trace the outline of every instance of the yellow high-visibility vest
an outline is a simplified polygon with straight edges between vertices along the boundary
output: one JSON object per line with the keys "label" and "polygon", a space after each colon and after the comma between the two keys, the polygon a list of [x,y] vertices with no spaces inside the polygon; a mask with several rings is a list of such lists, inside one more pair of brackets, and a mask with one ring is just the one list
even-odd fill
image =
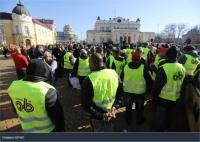
{"label": "yellow high-visibility vest", "polygon": [[106,111],[109,111],[112,107],[114,103],[117,90],[119,82],[118,80],[118,76],[114,70],[110,69],[102,69],[104,70],[96,71],[93,72],[88,76],[92,83],[93,88],[94,92],[94,96],[92,100],[93,100],[94,103],[101,108]]}
{"label": "yellow high-visibility vest", "polygon": [[128,65],[125,66],[124,71],[124,77],[123,86],[124,92],[138,94],[144,94],[146,91],[146,82],[144,76],[144,66],[142,63],[139,68],[135,69],[131,69]]}
{"label": "yellow high-visibility vest", "polygon": [[197,67],[200,62],[198,58],[196,57],[190,56],[192,55],[185,54],[185,55],[187,58],[186,63],[182,66],[184,66],[186,70],[186,74],[189,75],[193,76],[195,71]]}
{"label": "yellow high-visibility vest", "polygon": [[45,96],[47,92],[50,88],[54,89],[54,87],[44,82],[40,82],[36,83],[27,81],[17,80],[19,81],[13,81],[11,85],[8,90],[8,93],[11,98],[17,113],[19,117],[20,121],[23,131],[28,132],[52,132],[55,127],[55,125],[54,125],[49,117],[45,107]]}
{"label": "yellow high-visibility vest", "polygon": [[185,77],[185,70],[183,66],[181,64],[177,63],[167,63],[162,66],[164,70],[167,77],[167,81],[163,88],[162,88],[161,92],[159,96],[160,98],[172,101],[177,101],[178,98],[179,100],[181,88],[183,81]]}
{"label": "yellow high-visibility vest", "polygon": [[67,52],[66,52],[64,56],[64,68],[69,69],[73,69],[73,65],[70,63],[70,59],[69,59],[72,54],[73,53]]}
{"label": "yellow high-visibility vest", "polygon": [[79,58],[78,74],[80,76],[85,76],[89,75],[91,71],[90,70],[89,63],[89,59],[87,58],[88,59],[83,59]]}

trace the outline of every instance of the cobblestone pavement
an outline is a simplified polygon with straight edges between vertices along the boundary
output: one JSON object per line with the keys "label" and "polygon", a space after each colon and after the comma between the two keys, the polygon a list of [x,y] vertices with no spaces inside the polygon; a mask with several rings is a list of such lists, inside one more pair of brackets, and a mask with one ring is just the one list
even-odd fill
{"label": "cobblestone pavement", "polygon": [[[65,127],[67,132],[88,132],[92,131],[91,126],[90,127],[89,115],[84,111],[83,110],[80,103],[80,91],[75,89],[68,88],[67,86],[67,82],[65,78],[61,78],[55,86],[58,89],[59,93],[59,98],[64,110],[65,120]],[[10,98],[7,93],[7,89],[11,83],[11,82],[17,78],[16,75],[15,71],[14,64],[11,58],[5,59],[0,55],[0,131],[13,132],[18,132],[22,131],[20,126],[19,124],[19,120],[15,112],[12,107]],[[146,102],[145,114],[146,118],[146,122],[142,125],[137,125],[134,123],[130,126],[126,126],[124,118],[124,107],[121,108],[118,113],[117,118],[114,122],[114,127],[115,131],[120,132],[121,132],[126,128],[128,127],[130,131],[135,132],[135,131],[139,132],[140,131],[147,132],[152,131],[150,128],[153,117],[152,114],[152,110],[149,106],[148,102]],[[184,122],[174,126],[174,127],[171,131],[187,131],[187,128],[183,125],[181,124],[185,124],[185,120]],[[133,115],[135,115],[135,113],[133,110]],[[135,122],[135,120],[132,121]]]}

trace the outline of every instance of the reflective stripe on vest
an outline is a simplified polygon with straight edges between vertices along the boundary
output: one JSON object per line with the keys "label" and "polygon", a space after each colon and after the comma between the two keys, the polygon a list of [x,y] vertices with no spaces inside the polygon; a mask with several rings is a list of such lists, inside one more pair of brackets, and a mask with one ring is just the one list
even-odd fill
{"label": "reflective stripe on vest", "polygon": [[167,77],[167,81],[163,88],[162,88],[161,92],[159,96],[160,98],[172,101],[176,101],[180,96],[181,87],[183,82],[183,80],[185,76],[185,70],[183,66],[181,64],[177,63],[167,63],[163,65],[163,68]]}
{"label": "reflective stripe on vest", "polygon": [[33,117],[25,118],[19,117],[22,122],[27,123],[34,121],[42,121],[50,119],[47,117]]}
{"label": "reflective stripe on vest", "polygon": [[45,107],[45,97],[47,92],[50,88],[54,89],[54,87],[44,82],[40,82],[36,83],[27,81],[17,80],[19,81],[14,81],[11,85],[8,90],[9,95],[11,98],[18,115],[20,119],[20,121],[23,131],[28,132],[51,132],[55,127],[48,115],[48,114]]}
{"label": "reflective stripe on vest", "polygon": [[107,100],[104,100],[100,102],[95,102],[96,105],[100,107],[102,108],[100,109],[103,109],[105,111],[111,111],[109,110],[111,109],[104,105],[114,104],[113,103],[115,100],[115,94],[113,97]]}
{"label": "reflective stripe on vest", "polygon": [[42,131],[47,129],[51,129],[52,127],[56,127],[52,124],[47,125],[49,126],[43,126],[30,128],[28,129],[24,129],[25,132],[37,132]]}
{"label": "reflective stripe on vest", "polygon": [[184,65],[184,66],[186,70],[186,74],[189,75],[193,76],[196,69],[199,63],[199,60],[196,56],[196,58],[190,55],[186,54],[184,55],[188,58],[187,59]]}
{"label": "reflective stripe on vest", "polygon": [[90,70],[89,63],[89,59],[87,58],[88,59],[83,59],[79,58],[78,74],[80,76],[85,76],[89,75],[91,71]]}
{"label": "reflective stripe on vest", "polygon": [[125,66],[124,71],[124,79],[123,86],[124,92],[138,94],[144,94],[146,91],[146,82],[144,78],[144,66],[142,63],[139,68],[135,69],[131,69],[128,65]]}
{"label": "reflective stripe on vest", "polygon": [[116,92],[118,87],[118,76],[114,70],[108,69],[102,69],[104,70],[96,71],[92,72],[89,76],[90,79],[93,87],[94,93],[93,102],[99,107],[106,111],[109,111],[112,107],[114,103],[115,99]]}
{"label": "reflective stripe on vest", "polygon": [[70,64],[70,59],[69,59],[72,54],[73,53],[67,52],[66,53],[64,56],[64,68],[69,69],[73,69],[73,67],[71,63]]}
{"label": "reflective stripe on vest", "polygon": [[124,59],[123,61],[114,60],[114,62],[113,62],[115,65],[116,69],[115,70],[118,75],[121,75],[121,73],[125,64],[125,63]]}

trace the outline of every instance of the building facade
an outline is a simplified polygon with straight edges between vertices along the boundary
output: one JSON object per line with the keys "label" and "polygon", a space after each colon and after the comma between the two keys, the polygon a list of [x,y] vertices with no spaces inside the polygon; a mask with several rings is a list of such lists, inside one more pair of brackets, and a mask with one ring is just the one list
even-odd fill
{"label": "building facade", "polygon": [[19,45],[24,44],[28,44],[35,45],[40,44],[38,45],[54,44],[56,41],[56,26],[53,20],[41,19],[33,19],[30,14],[29,12],[19,0],[19,3],[13,8],[12,13],[0,12],[0,44],[7,45],[11,43]]}
{"label": "building facade", "polygon": [[72,25],[65,25],[62,32],[57,32],[57,36],[56,40],[57,38],[57,43],[61,43],[72,42],[77,42],[80,40],[78,38],[74,32],[71,26]]}
{"label": "building facade", "polygon": [[87,38],[86,41],[91,44],[103,43],[104,42],[109,42],[111,41],[116,44],[124,42],[124,43],[128,43],[145,42],[149,41],[155,37],[155,33],[153,32],[141,32],[140,29],[140,21],[139,17],[136,21],[130,21],[129,19],[125,19],[121,17],[111,18],[108,20],[101,20],[100,17],[97,17],[96,24],[95,22],[94,30],[88,30],[86,34],[87,34]]}

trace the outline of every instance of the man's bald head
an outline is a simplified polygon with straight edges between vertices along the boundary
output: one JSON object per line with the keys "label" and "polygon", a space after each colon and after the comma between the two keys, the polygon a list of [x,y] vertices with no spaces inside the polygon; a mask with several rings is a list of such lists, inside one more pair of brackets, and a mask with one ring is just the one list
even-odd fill
{"label": "man's bald head", "polygon": [[91,55],[89,59],[90,68],[91,70],[95,70],[100,68],[103,67],[103,56],[102,58],[101,54],[97,53],[95,53]]}

